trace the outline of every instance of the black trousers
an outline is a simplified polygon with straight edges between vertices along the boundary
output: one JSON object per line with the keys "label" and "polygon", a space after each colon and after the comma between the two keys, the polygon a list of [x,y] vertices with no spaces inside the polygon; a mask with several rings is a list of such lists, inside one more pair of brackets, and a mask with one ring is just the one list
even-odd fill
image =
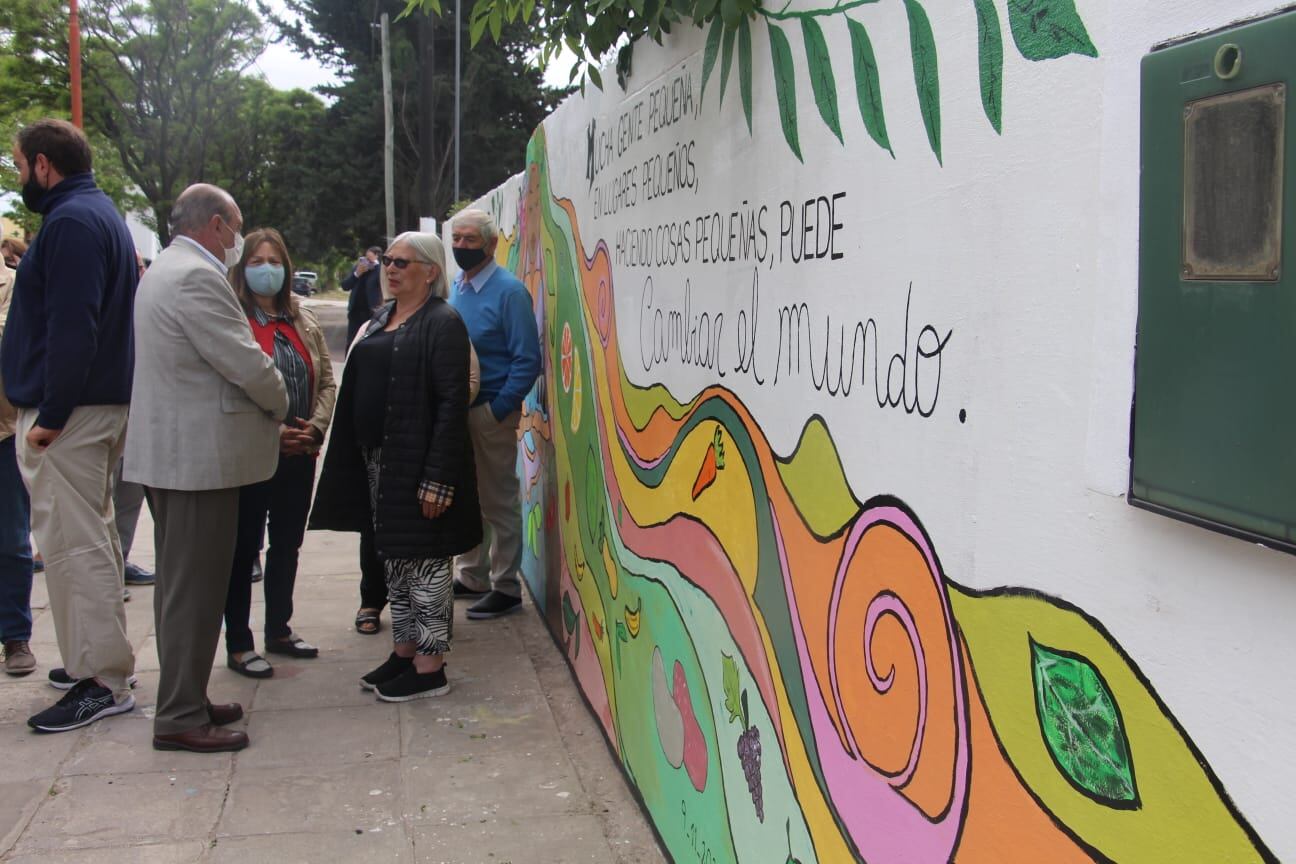
{"label": "black trousers", "polygon": [[264,632],[266,639],[283,639],[292,633],[289,624],[293,611],[293,597],[300,547],[303,542],[313,486],[316,458],[307,455],[280,456],[276,472],[269,480],[240,488],[237,536],[225,609],[226,648],[230,654],[254,650],[254,640],[249,624],[252,585],[251,570],[268,523],[268,547],[264,563],[265,627]]}
{"label": "black trousers", "polygon": [[361,598],[361,608],[382,610],[387,604],[388,590],[384,568],[376,552],[373,526],[366,522],[360,537],[359,560],[361,572],[360,594]]}

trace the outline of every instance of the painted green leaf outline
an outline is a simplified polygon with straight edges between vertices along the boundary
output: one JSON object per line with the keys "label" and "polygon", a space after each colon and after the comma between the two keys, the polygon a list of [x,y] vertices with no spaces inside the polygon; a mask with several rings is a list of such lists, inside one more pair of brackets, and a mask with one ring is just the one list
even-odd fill
{"label": "painted green leaf outline", "polygon": [[569,636],[573,633],[577,620],[578,614],[575,610],[569,593],[564,591],[562,597],[562,613],[565,630]]}
{"label": "painted green leaf outline", "polygon": [[741,717],[739,672],[735,659],[722,652],[722,680],[724,696],[724,706],[729,714],[729,723]]}
{"label": "painted green leaf outline", "polygon": [[1008,0],[1007,4],[1012,34],[1019,51],[1025,58],[1035,61],[1058,58],[1072,53],[1096,58],[1098,53],[1089,36],[1073,0]]}
{"label": "painted green leaf outline", "polygon": [[1128,740],[1117,704],[1108,686],[1091,661],[1080,655],[1043,646],[1031,639],[1032,678],[1040,727],[1047,749],[1064,776],[1081,792],[1100,803],[1119,809],[1135,809],[1139,801]]}
{"label": "painted green leaf outline", "polygon": [[779,27],[771,23],[768,27],[776,93],[782,129],[787,142],[799,161],[804,162],[800,149],[797,125],[796,104],[795,77],[792,55],[788,39]]}
{"label": "painted green leaf outline", "polygon": [[726,27],[723,34],[722,45],[720,101],[723,101],[732,62],[736,30]]}
{"label": "painted green leaf outline", "polygon": [[718,17],[713,22],[708,33],[704,52],[702,78],[699,99],[699,106],[704,101],[707,83],[712,72],[718,55],[721,40],[724,30],[722,22]]}
{"label": "painted green leaf outline", "polygon": [[936,47],[930,22],[922,5],[915,0],[904,0],[909,23],[911,51],[915,83],[921,111],[930,146],[939,163],[943,164],[941,149],[941,127],[939,81]]}
{"label": "painted green leaf outline", "polygon": [[992,0],[973,0],[977,16],[981,99],[986,116],[997,133],[1002,134],[1003,43],[999,16]]}
{"label": "painted green leaf outline", "polygon": [[818,23],[811,17],[801,18],[803,37],[806,51],[808,70],[817,107],[825,123],[840,142],[844,143],[840,123],[835,79],[832,70],[832,61],[823,32]]}
{"label": "painted green leaf outline", "polygon": [[863,25],[848,17],[847,22],[851,39],[858,103],[864,125],[871,138],[895,157],[887,132],[881,96],[879,72],[871,42]]}
{"label": "painted green leaf outline", "polygon": [[738,62],[740,91],[742,103],[749,133],[752,133],[752,50],[750,24],[748,19],[744,17],[738,31]]}

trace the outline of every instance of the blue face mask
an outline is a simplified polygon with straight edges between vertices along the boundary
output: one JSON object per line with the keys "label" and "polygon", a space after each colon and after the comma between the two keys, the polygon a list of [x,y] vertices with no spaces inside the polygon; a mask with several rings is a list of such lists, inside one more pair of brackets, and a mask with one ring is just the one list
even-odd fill
{"label": "blue face mask", "polygon": [[282,266],[267,264],[246,267],[244,274],[246,283],[251,291],[262,296],[273,296],[279,293],[283,286],[284,270]]}

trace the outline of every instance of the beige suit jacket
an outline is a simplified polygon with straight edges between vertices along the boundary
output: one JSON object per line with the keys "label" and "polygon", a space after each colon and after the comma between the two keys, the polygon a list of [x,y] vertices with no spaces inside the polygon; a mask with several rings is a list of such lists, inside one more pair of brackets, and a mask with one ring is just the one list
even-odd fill
{"label": "beige suit jacket", "polygon": [[242,486],[268,479],[276,471],[279,449],[279,423],[288,411],[286,388],[270,357],[258,346],[232,287],[216,264],[187,242],[177,240],[160,253],[141,279],[135,301],[135,366],[125,456],[124,477],[149,487],[187,491],[219,489]]}

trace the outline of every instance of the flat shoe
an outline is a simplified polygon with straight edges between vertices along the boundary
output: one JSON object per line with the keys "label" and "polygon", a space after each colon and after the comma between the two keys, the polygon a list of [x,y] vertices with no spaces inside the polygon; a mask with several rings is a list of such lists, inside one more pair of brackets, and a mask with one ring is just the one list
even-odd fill
{"label": "flat shoe", "polygon": [[180,750],[203,753],[222,752],[242,750],[248,746],[249,740],[246,733],[222,728],[208,724],[182,733],[163,735],[153,735],[153,746],[154,750]]}
{"label": "flat shoe", "polygon": [[283,639],[265,639],[265,650],[269,653],[281,654],[299,658],[313,658],[318,656],[319,652],[318,648],[307,643],[297,634],[293,633],[288,637]]}
{"label": "flat shoe", "polygon": [[270,678],[274,673],[273,667],[261,656],[253,652],[249,652],[242,661],[236,660],[232,654],[227,657],[227,666],[232,670],[247,677],[259,679]]}

